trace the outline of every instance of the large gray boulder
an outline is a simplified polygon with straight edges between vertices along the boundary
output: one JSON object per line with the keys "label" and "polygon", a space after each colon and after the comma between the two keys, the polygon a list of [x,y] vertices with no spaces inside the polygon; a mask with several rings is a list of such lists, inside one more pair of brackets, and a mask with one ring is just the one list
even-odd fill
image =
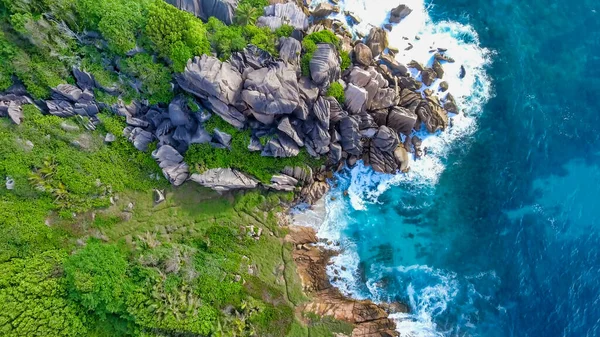
{"label": "large gray boulder", "polygon": [[235,10],[237,7],[239,0],[166,0],[166,2],[180,9],[191,13],[205,21],[213,16],[227,24],[232,24],[235,14]]}
{"label": "large gray boulder", "polygon": [[255,112],[267,115],[283,115],[290,114],[300,105],[300,98],[298,88],[298,84],[295,70],[283,63],[279,63],[276,67],[263,68],[246,73],[246,79],[242,93],[242,98]]}
{"label": "large gray boulder", "polygon": [[268,141],[261,154],[263,156],[273,157],[280,158],[295,157],[299,154],[300,150],[297,144],[293,140],[283,133],[279,132],[277,138],[273,138]]}
{"label": "large gray boulder", "polygon": [[377,132],[371,142],[372,146],[373,146],[380,150],[384,152],[391,152],[398,146],[399,142],[399,137],[395,131],[386,126],[380,126]]}
{"label": "large gray boulder", "polygon": [[371,50],[368,46],[361,42],[358,42],[354,47],[354,58],[357,63],[363,66],[370,66],[373,62],[373,54]]}
{"label": "large gray boulder", "polygon": [[189,167],[184,161],[184,157],[171,146],[165,145],[152,152],[152,156],[159,164],[166,179],[175,186],[179,186],[185,182],[189,175]]}
{"label": "large gray boulder", "polygon": [[300,64],[300,56],[302,47],[300,42],[294,38],[288,37],[282,37],[279,41],[279,57],[286,62],[294,66],[295,69],[297,70]]}
{"label": "large gray boulder", "polygon": [[249,45],[242,51],[233,53],[228,61],[240,74],[244,74],[248,68],[257,69],[269,67],[275,65],[277,61],[270,53],[254,45]]}
{"label": "large gray boulder", "polygon": [[360,156],[362,152],[361,136],[359,127],[358,116],[349,116],[344,118],[340,122],[339,129],[341,137],[340,143],[343,150],[350,154]]}
{"label": "large gray boulder", "polygon": [[300,95],[304,100],[309,107],[313,106],[319,96],[319,88],[313,85],[309,78],[305,77],[301,77],[298,83]]}
{"label": "large gray boulder", "polygon": [[371,50],[374,57],[379,56],[389,45],[387,32],[383,28],[373,27],[370,32],[366,40],[366,44]]}
{"label": "large gray boulder", "polygon": [[234,107],[226,104],[214,97],[210,96],[205,102],[206,106],[230,124],[235,127],[241,130],[245,125],[246,121],[246,117]]}
{"label": "large gray boulder", "polygon": [[69,101],[63,100],[50,100],[46,101],[46,105],[50,114],[63,118],[75,116],[76,114],[73,109],[73,105]]}
{"label": "large gray boulder", "polygon": [[283,174],[275,175],[271,178],[271,184],[267,185],[269,187],[274,189],[278,191],[284,191],[289,192],[294,191],[298,184],[298,180],[290,176]]}
{"label": "large gray boulder", "polygon": [[297,145],[301,147],[304,146],[304,143],[298,132],[295,127],[294,127],[290,121],[290,119],[286,116],[281,119],[278,125],[278,130],[282,132],[292,139]]}
{"label": "large gray boulder", "polygon": [[390,111],[387,117],[386,125],[397,132],[406,135],[410,135],[412,131],[415,126],[417,119],[417,114],[405,108],[399,107],[393,107]]}
{"label": "large gray boulder", "polygon": [[301,8],[297,6],[295,2],[288,2],[286,3],[279,3],[268,6],[264,8],[264,16],[259,17],[256,24],[258,27],[264,26],[268,27],[272,30],[274,30],[281,27],[284,23],[290,25],[296,29],[304,31],[308,28],[309,23],[306,15]]}
{"label": "large gray boulder", "polygon": [[368,94],[366,90],[351,83],[346,86],[345,92],[345,105],[348,111],[352,114],[358,114],[365,110],[368,98]]}
{"label": "large gray boulder", "polygon": [[234,190],[245,189],[255,189],[258,185],[258,181],[236,170],[229,168],[217,168],[208,170],[200,174],[196,173],[191,175],[190,180],[191,180],[205,187],[210,188],[220,193]]}
{"label": "large gray boulder", "polygon": [[390,20],[388,20],[392,23],[398,23],[409,15],[412,11],[409,7],[403,4],[402,4],[390,11]]}
{"label": "large gray boulder", "polygon": [[169,104],[168,111],[169,117],[173,126],[187,125],[190,121],[190,118],[187,106],[187,99],[183,96],[178,96]]}
{"label": "large gray boulder", "polygon": [[124,129],[123,134],[126,138],[133,143],[134,147],[140,151],[147,151],[149,145],[154,139],[153,134],[139,127],[135,127],[129,126]]}
{"label": "large gray boulder", "polygon": [[311,77],[314,82],[318,85],[320,85],[332,83],[340,78],[340,70],[339,55],[334,45],[321,43],[317,45],[317,48],[309,64]]}
{"label": "large gray boulder", "polygon": [[182,89],[199,97],[205,99],[213,97],[228,105],[233,105],[238,102],[241,94],[243,81],[240,73],[228,62],[222,62],[215,57],[204,55],[201,57],[195,57],[193,61],[189,61],[183,73],[176,79]]}

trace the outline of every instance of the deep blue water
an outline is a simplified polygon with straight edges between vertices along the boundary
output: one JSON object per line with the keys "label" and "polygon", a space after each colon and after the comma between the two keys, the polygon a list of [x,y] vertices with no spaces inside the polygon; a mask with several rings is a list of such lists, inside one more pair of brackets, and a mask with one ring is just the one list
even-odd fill
{"label": "deep blue water", "polygon": [[[456,143],[445,162],[446,169],[435,186],[425,187],[406,182],[390,188],[364,210],[345,209],[347,226],[342,234],[352,242],[360,258],[357,287],[362,296],[405,301],[411,304],[412,315],[405,317],[421,335],[468,336],[600,336],[600,2],[588,0],[437,0],[430,12],[434,20],[452,20],[472,25],[479,35],[481,45],[494,51],[493,63],[487,72],[493,83],[494,97],[483,108],[476,133]],[[342,175],[340,185],[347,184]]]}

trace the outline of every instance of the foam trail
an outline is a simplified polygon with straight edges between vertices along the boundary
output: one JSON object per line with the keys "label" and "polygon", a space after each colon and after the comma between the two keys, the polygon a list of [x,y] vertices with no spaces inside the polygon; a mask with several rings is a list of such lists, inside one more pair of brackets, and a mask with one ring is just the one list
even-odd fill
{"label": "foam trail", "polygon": [[[333,284],[345,294],[358,298],[370,298],[376,301],[382,301],[387,299],[377,277],[366,280],[366,285],[359,278],[359,256],[356,245],[346,232],[352,224],[347,214],[353,211],[368,211],[370,205],[378,202],[379,197],[393,186],[410,189],[412,193],[428,194],[432,191],[445,168],[445,161],[450,149],[460,141],[473,134],[477,127],[477,118],[483,106],[492,95],[491,83],[485,71],[492,54],[489,50],[480,47],[477,33],[470,26],[450,21],[432,22],[428,12],[431,8],[422,0],[391,1],[387,0],[340,0],[341,13],[336,18],[346,23],[345,11],[353,12],[363,19],[361,23],[352,27],[353,32],[367,36],[372,26],[380,27],[386,22],[391,9],[401,3],[412,9],[412,13],[393,28],[389,35],[389,43],[400,51],[395,58],[400,62],[406,64],[414,60],[426,66],[432,66],[434,50],[441,47],[447,50],[445,54],[453,58],[456,63],[443,63],[444,79],[449,85],[449,89],[461,110],[459,114],[450,116],[450,129],[433,135],[422,132],[417,133],[427,150],[427,156],[416,160],[412,157],[410,173],[391,175],[377,173],[360,163],[353,168],[335,176],[337,185],[325,199],[325,218],[317,233],[320,237],[336,243],[332,248],[341,248],[340,254],[332,259],[333,264],[328,267],[328,272]],[[409,299],[411,310],[410,314],[396,314],[397,327],[402,336],[445,336],[447,332],[439,331],[435,321],[436,317],[445,312],[457,294],[459,285],[454,274],[424,266],[398,266],[393,271],[373,264],[370,275],[393,275],[403,288],[403,296]],[[429,88],[443,100],[447,94],[438,90],[441,80],[437,79]],[[312,7],[329,0],[313,0]],[[419,79],[418,71],[411,69],[411,75]],[[461,77],[461,65],[466,71]]]}

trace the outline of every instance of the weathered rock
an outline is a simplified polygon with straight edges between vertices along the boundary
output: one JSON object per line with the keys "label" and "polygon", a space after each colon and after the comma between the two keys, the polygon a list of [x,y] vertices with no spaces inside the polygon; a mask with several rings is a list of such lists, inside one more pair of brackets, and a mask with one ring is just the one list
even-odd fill
{"label": "weathered rock", "polygon": [[319,200],[329,191],[330,187],[328,183],[323,181],[314,181],[314,182],[304,187],[301,191],[301,199],[305,202],[309,204],[313,204]]}
{"label": "weathered rock", "polygon": [[368,38],[367,36],[366,44],[372,51],[374,57],[378,56],[387,48],[389,44],[388,39],[387,32],[381,28],[373,27],[370,31]]}
{"label": "weathered rock", "polygon": [[290,114],[300,105],[300,99],[296,72],[290,67],[280,62],[277,67],[263,68],[249,72],[246,79],[242,93],[243,100],[256,112],[267,115],[275,115]]}
{"label": "weathered rock", "polygon": [[115,135],[111,133],[108,133],[105,135],[104,142],[108,143],[112,143],[112,142],[116,141],[116,137]]}
{"label": "weathered rock", "polygon": [[222,62],[215,57],[204,55],[201,57],[195,57],[193,61],[189,61],[184,72],[176,79],[182,89],[199,97],[205,99],[212,97],[216,98],[227,105],[232,105],[237,103],[241,94],[243,81],[240,73],[228,62]]}
{"label": "weathered rock", "polygon": [[314,181],[313,178],[313,173],[312,169],[308,166],[295,166],[297,167],[286,166],[281,173],[286,175],[292,177],[303,184],[310,184]]}
{"label": "weathered rock", "polygon": [[265,146],[261,155],[266,156],[282,158],[291,157],[296,157],[299,153],[299,147],[293,140],[282,133],[279,133],[277,138],[270,139]]}
{"label": "weathered rock", "polygon": [[[402,89],[400,93],[400,99],[398,103],[398,105],[403,107],[407,107],[407,108],[416,102],[418,104],[422,98],[420,93],[414,92],[413,90],[407,89]],[[415,108],[413,112],[416,111],[416,105]]]}
{"label": "weathered rock", "polygon": [[436,59],[433,63],[433,70],[435,71],[437,78],[442,79],[444,74],[444,71],[442,66],[440,62]]}
{"label": "weathered rock", "polygon": [[391,10],[390,15],[390,20],[388,20],[392,23],[398,23],[409,15],[412,11],[409,7],[403,4],[402,4],[397,7]]}
{"label": "weathered rock", "polygon": [[419,71],[423,71],[425,69],[423,65],[420,63],[414,60],[413,60],[409,62],[407,66],[411,68],[417,69]]}
{"label": "weathered rock", "polygon": [[447,91],[449,88],[449,86],[447,82],[445,81],[441,81],[443,82],[440,82],[439,86],[439,90],[443,92]]}
{"label": "weathered rock", "polygon": [[298,183],[298,180],[290,176],[284,174],[274,175],[271,179],[271,183],[267,186],[279,191],[284,191],[289,192],[294,191]]}
{"label": "weathered rock", "polygon": [[224,192],[241,189],[255,189],[258,185],[258,181],[236,170],[229,168],[219,168],[208,170],[201,174],[192,174],[189,179],[201,185],[212,189],[218,192]]}
{"label": "weathered rock", "polygon": [[359,124],[360,132],[361,136],[368,138],[373,138],[378,129],[378,125],[377,124],[369,113],[364,112],[359,115],[360,121],[359,119]]}
{"label": "weathered rock", "polygon": [[324,98],[328,101],[329,101],[330,109],[330,124],[334,124],[338,122],[342,119],[348,116],[348,113],[344,110],[343,110],[341,105],[340,104],[335,98],[329,96]]}
{"label": "weathered rock", "polygon": [[243,128],[246,122],[246,117],[235,108],[224,103],[215,97],[209,96],[205,103],[207,107],[217,114],[226,121],[233,126],[239,129]]}
{"label": "weathered rock", "polygon": [[390,111],[387,117],[386,125],[397,132],[407,135],[410,135],[416,123],[417,119],[417,115],[409,110],[405,108],[399,107],[393,107]]}
{"label": "weathered rock", "polygon": [[451,113],[459,114],[458,113],[458,108],[455,100],[453,96],[449,93],[447,94],[445,102],[443,106],[445,110]]}
{"label": "weathered rock", "polygon": [[225,132],[221,131],[217,128],[215,128],[214,131],[213,138],[219,143],[228,148],[230,147],[232,139],[232,136]]}
{"label": "weathered rock", "polygon": [[335,164],[340,162],[342,158],[342,148],[339,144],[335,143],[331,143],[330,145],[329,158],[330,162]]}
{"label": "weathered rock", "polygon": [[293,2],[288,2],[286,3],[281,3],[275,4],[265,7],[264,12],[264,16],[259,17],[257,21],[257,26],[266,26],[273,30],[280,28],[284,23],[292,26],[298,30],[305,31],[308,27],[309,24],[307,16],[297,4]]}
{"label": "weathered rock", "polygon": [[326,44],[322,43],[317,45],[317,49],[314,53],[309,65],[312,80],[318,85],[332,83],[340,78],[340,68],[338,52],[333,44]]}
{"label": "weathered rock", "polygon": [[298,81],[298,85],[301,98],[302,98],[310,108],[316,101],[319,95],[319,89],[312,84],[309,78],[303,77]]}
{"label": "weathered rock", "polygon": [[169,117],[173,126],[177,126],[184,125],[188,124],[190,122],[190,118],[187,107],[187,99],[183,96],[178,96],[170,103],[168,109]]}
{"label": "weathered rock", "polygon": [[0,100],[0,116],[8,116],[15,124],[19,125],[22,121],[24,117],[21,106],[22,105],[15,101],[4,102]]}
{"label": "weathered rock", "polygon": [[357,63],[363,66],[370,66],[373,61],[373,53],[369,47],[363,43],[359,41],[354,47],[354,58]]}
{"label": "weathered rock", "polygon": [[126,137],[133,143],[134,147],[140,151],[147,151],[149,144],[153,141],[154,137],[152,133],[146,131],[139,127],[133,127],[129,126],[124,129],[123,134]]}
{"label": "weathered rock", "polygon": [[368,97],[368,94],[366,90],[355,85],[351,83],[347,85],[345,92],[345,105],[348,110],[351,114],[358,114],[365,110]]}
{"label": "weathered rock", "polygon": [[210,134],[206,131],[202,125],[198,125],[197,128],[193,134],[191,134],[191,137],[189,141],[189,144],[202,144],[210,142],[212,138]]}
{"label": "weathered rock", "polygon": [[288,117],[283,117],[280,121],[278,125],[277,129],[285,134],[293,140],[297,145],[301,147],[305,145],[303,141],[299,135],[298,132],[294,126],[292,126]]}
{"label": "weathered rock", "polygon": [[313,109],[313,114],[322,125],[327,129],[329,128],[330,116],[331,116],[330,109],[330,105],[331,105],[330,101],[321,96],[317,100],[315,105]]}
{"label": "weathered rock", "polygon": [[79,101],[83,94],[83,91],[79,88],[73,85],[67,84],[61,84],[52,89],[52,97],[57,100],[66,100],[74,103],[75,102]]}
{"label": "weathered rock", "polygon": [[277,63],[277,60],[268,52],[254,45],[249,45],[241,51],[232,54],[228,61],[240,74],[244,74],[251,69],[257,70],[263,68],[271,67]]}
{"label": "weathered rock", "polygon": [[152,152],[153,158],[158,161],[159,165],[162,170],[165,177],[169,182],[175,186],[178,186],[182,184],[186,181],[189,175],[189,167],[184,161],[184,157],[171,146],[167,145],[164,145]]}
{"label": "weathered rock", "polygon": [[326,2],[323,2],[318,4],[312,12],[312,16],[317,17],[315,18],[325,17],[330,15],[334,13],[338,13],[340,12],[340,8],[339,7]]}
{"label": "weathered rock", "polygon": [[91,90],[96,86],[94,76],[89,73],[80,69],[76,66],[73,66],[72,71],[77,83],[77,86],[82,89],[87,89]]}
{"label": "weathered rock", "polygon": [[394,156],[397,163],[401,172],[407,172],[409,168],[409,157],[408,153],[406,149],[403,145],[399,145],[394,151]]}
{"label": "weathered rock", "polygon": [[5,180],[5,186],[7,190],[14,190],[15,186],[15,181],[11,177],[7,176]]}
{"label": "weathered rock", "polygon": [[447,112],[441,107],[439,102],[436,97],[428,97],[423,105],[421,103],[416,111],[420,121],[424,123],[429,133],[434,133],[438,131],[446,129],[448,125],[448,119]]}
{"label": "weathered rock", "polygon": [[434,55],[434,59],[440,61],[444,61],[450,63],[454,63],[455,61],[454,59],[443,54],[439,53],[435,53]]}
{"label": "weathered rock", "polygon": [[255,152],[262,151],[263,149],[263,147],[259,139],[255,137],[251,137],[250,143],[248,146],[248,150],[251,152]]}
{"label": "weathered rock", "polygon": [[409,75],[407,67],[402,64],[399,63],[393,56],[386,54],[381,54],[381,62],[387,66],[393,76],[407,76]]}
{"label": "weathered rock", "polygon": [[373,146],[384,152],[391,152],[397,147],[399,143],[399,139],[397,133],[388,127],[386,126],[380,126],[376,134],[371,142],[372,146]]}
{"label": "weathered rock", "polygon": [[415,91],[421,88],[422,84],[422,83],[415,79],[411,77],[400,77],[398,81],[398,85],[403,89],[410,89],[411,91]]}
{"label": "weathered rock", "polygon": [[426,86],[431,86],[435,80],[437,76],[437,74],[434,69],[429,68],[425,68],[421,73],[421,78],[423,82]]}
{"label": "weathered rock", "polygon": [[384,88],[378,90],[372,100],[370,105],[369,110],[373,110],[384,109],[389,108],[398,104],[398,100],[399,98],[396,94],[396,90],[389,88]]}
{"label": "weathered rock", "polygon": [[227,24],[232,24],[237,6],[239,1],[237,0],[167,0],[168,3],[180,9],[191,13],[205,21],[213,16]]}
{"label": "weathered rock", "polygon": [[340,143],[344,151],[348,153],[353,155],[360,156],[362,152],[362,146],[360,136],[360,132],[358,120],[357,121],[358,117],[352,116],[343,118],[340,122],[339,129],[341,138]]}
{"label": "weathered rock", "polygon": [[300,64],[300,56],[302,47],[299,41],[293,38],[289,37],[282,37],[279,41],[279,57],[286,62],[292,65],[297,69]]}
{"label": "weathered rock", "polygon": [[71,103],[65,100],[50,100],[45,102],[49,113],[56,116],[65,118],[73,116],[77,114],[73,111],[73,107]]}

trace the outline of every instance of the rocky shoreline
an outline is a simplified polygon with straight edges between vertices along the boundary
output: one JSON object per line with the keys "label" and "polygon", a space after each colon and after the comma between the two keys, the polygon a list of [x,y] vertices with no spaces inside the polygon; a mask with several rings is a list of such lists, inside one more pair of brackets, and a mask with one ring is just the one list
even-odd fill
{"label": "rocky shoreline", "polygon": [[[34,104],[44,113],[62,117],[76,117],[84,120],[89,130],[99,123],[98,114],[103,108],[126,118],[127,127],[122,132],[139,151],[146,151],[151,143],[157,142],[157,148],[152,154],[170,183],[176,186],[191,181],[220,192],[244,189],[263,188],[297,192],[298,202],[315,203],[329,191],[328,178],[345,166],[353,167],[360,159],[378,172],[391,173],[408,172],[411,155],[418,158],[427,154],[416,131],[438,132],[449,128],[449,114],[459,113],[456,103],[444,79],[443,64],[454,62],[443,48],[431,49],[432,67],[426,67],[415,60],[404,66],[395,60],[396,51],[388,42],[388,32],[412,11],[402,3],[391,12],[388,22],[382,27],[373,27],[367,37],[354,36],[348,26],[361,21],[355,13],[346,13],[347,23],[327,17],[341,9],[333,3],[321,3],[311,11],[304,1],[272,1],[256,23],[274,30],[286,24],[295,28],[291,36],[279,38],[278,58],[252,45],[222,61],[211,55],[196,56],[173,81],[172,86],[180,94],[166,106],[152,105],[142,100],[127,104],[119,98],[117,103],[109,105],[96,100],[96,90],[111,94],[111,88],[105,88],[89,73],[79,67],[72,68],[76,84],[62,84],[52,89],[52,98],[45,100],[33,100],[19,84],[0,94],[0,116],[7,116],[18,125],[23,119],[22,104]],[[287,241],[294,245],[294,257],[306,291],[313,296],[312,302],[303,306],[304,310],[350,322],[356,326],[352,336],[399,336],[387,314],[408,309],[402,305],[379,306],[369,301],[358,301],[346,298],[331,285],[326,274],[326,267],[332,252],[318,248],[315,230],[291,225]],[[247,149],[266,157],[283,158],[295,157],[303,150],[313,157],[325,159],[320,167],[287,167],[266,183],[231,167],[210,168],[201,172],[193,171],[183,157],[193,144],[210,144],[213,148],[230,149],[233,137],[222,129],[207,130],[204,125],[215,114],[238,130],[249,130],[251,134]],[[204,19],[214,15],[226,23],[232,23],[236,1],[169,0],[171,4]],[[305,37],[320,32],[331,32],[339,43],[316,43],[307,64],[302,64],[308,50],[303,43]],[[328,94],[332,84],[343,88],[343,100]],[[191,106],[183,93],[193,96],[197,110]],[[114,135],[106,134],[105,142],[114,141]],[[435,81],[439,88],[435,92],[429,88]],[[350,64],[346,64],[344,55],[350,56]]]}
{"label": "rocky shoreline", "polygon": [[297,272],[301,280],[304,290],[311,298],[309,303],[301,305],[299,309],[303,312],[308,312],[316,314],[322,317],[330,316],[336,319],[350,323],[354,326],[351,337],[383,337],[400,336],[396,330],[396,324],[388,315],[400,312],[408,312],[408,307],[401,303],[388,303],[376,304],[368,300],[357,300],[346,297],[336,288],[331,285],[326,270],[330,258],[337,253],[317,245],[319,241],[316,232],[313,228],[294,224],[284,223],[289,230],[289,234],[285,237],[285,241],[293,245],[292,256],[297,267]]}

